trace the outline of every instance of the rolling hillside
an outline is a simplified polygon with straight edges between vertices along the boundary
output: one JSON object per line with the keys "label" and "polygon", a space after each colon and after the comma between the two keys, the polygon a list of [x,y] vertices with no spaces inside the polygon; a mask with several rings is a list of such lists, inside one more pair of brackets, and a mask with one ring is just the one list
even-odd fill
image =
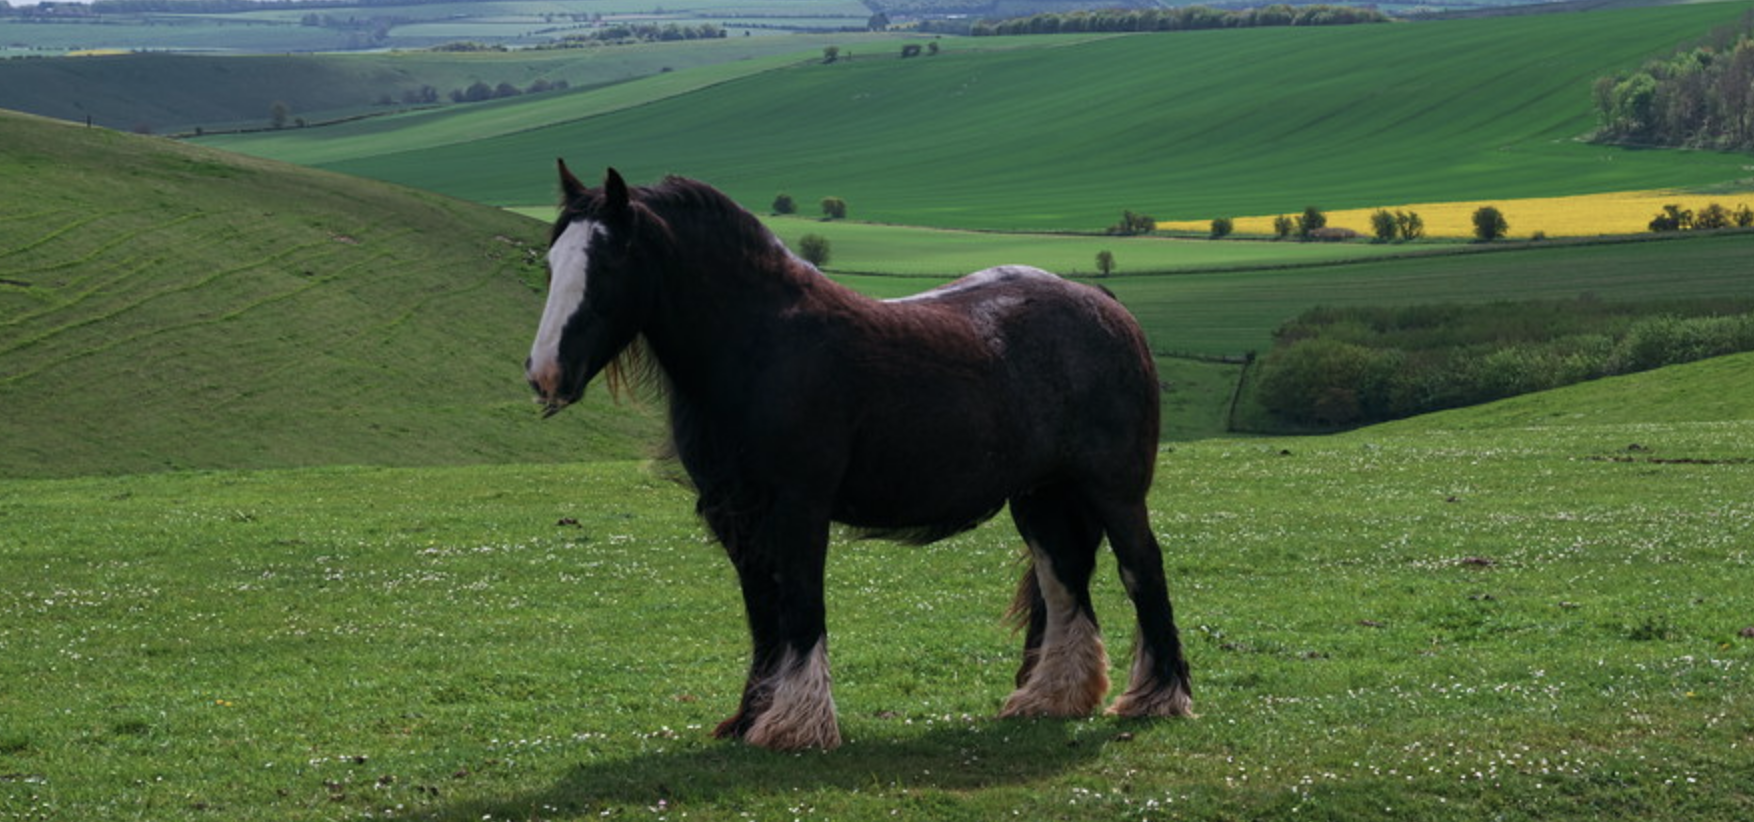
{"label": "rolling hillside", "polygon": [[[57,59],[0,60],[0,108],[110,127],[166,134],[269,126],[271,105],[284,101],[292,116],[316,123],[363,115],[382,115],[410,107],[403,99],[429,85],[438,93],[440,109],[449,107],[448,93],[480,81],[492,86],[507,82],[522,91],[538,81],[565,82],[575,89],[603,86],[695,67],[738,63],[817,50],[829,43],[864,43],[871,35],[799,35],[695,42],[657,43],[590,49],[465,53],[415,51],[344,54],[178,54],[149,52]],[[476,113],[483,105],[470,103],[460,109]],[[554,94],[529,99],[538,102]]]}
{"label": "rolling hillside", "polygon": [[[845,198],[855,219],[951,227],[1100,230],[1128,208],[1166,220],[1295,212],[1312,203],[1327,208],[1711,185],[1746,186],[1746,157],[1702,153],[1644,152],[1590,146],[1576,139],[1593,128],[1589,86],[1596,77],[1693,38],[1747,10],[1743,2],[1549,16],[1359,27],[1194,32],[1081,40],[1036,39],[1002,51],[948,40],[941,55],[904,60],[888,54],[786,67],[594,116],[589,94],[578,95],[579,120],[436,145],[414,132],[309,134],[324,143],[325,167],[508,206],[546,202],[550,158],[563,154],[580,166],[615,165],[635,180],[675,172],[706,179],[759,209],[782,190],[809,204],[827,195]],[[224,142],[224,146],[252,152],[250,139]],[[282,139],[263,153],[290,152]],[[405,139],[421,148],[396,150]]]}
{"label": "rolling hillside", "polygon": [[442,464],[628,457],[642,452],[627,433],[647,428],[650,415],[609,407],[600,396],[578,412],[539,424],[520,366],[541,305],[540,222],[434,195],[169,142],[0,112],[0,176],[7,190],[0,212],[0,476],[52,476],[180,468],[265,467],[331,464]]}

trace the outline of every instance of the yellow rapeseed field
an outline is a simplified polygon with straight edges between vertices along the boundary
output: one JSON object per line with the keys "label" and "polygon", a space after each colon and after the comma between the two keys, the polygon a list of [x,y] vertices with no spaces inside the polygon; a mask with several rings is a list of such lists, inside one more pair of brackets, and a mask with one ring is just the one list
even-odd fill
{"label": "yellow rapeseed field", "polygon": [[[1327,211],[1328,226],[1352,229],[1367,238],[1372,235],[1371,215],[1379,208],[1415,212],[1423,221],[1427,238],[1466,238],[1474,236],[1472,216],[1479,207],[1490,205],[1498,208],[1508,222],[1510,238],[1527,238],[1538,232],[1550,237],[1588,236],[1649,231],[1649,223],[1666,205],[1675,204],[1696,213],[1714,201],[1732,211],[1745,204],[1754,207],[1754,192],[1707,195],[1665,190],[1654,190],[1565,197],[1389,205],[1369,208]],[[1273,234],[1276,215],[1234,217],[1236,234]],[[1159,230],[1209,232],[1210,220],[1158,222]],[[1285,215],[1296,218],[1301,209]]]}

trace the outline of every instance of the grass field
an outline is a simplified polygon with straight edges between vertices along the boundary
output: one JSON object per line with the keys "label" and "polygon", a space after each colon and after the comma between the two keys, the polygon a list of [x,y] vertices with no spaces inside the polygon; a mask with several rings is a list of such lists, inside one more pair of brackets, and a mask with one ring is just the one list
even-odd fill
{"label": "grass field", "polygon": [[[1399,25],[1122,36],[995,51],[950,41],[937,57],[907,60],[881,54],[829,65],[800,64],[596,116],[498,136],[433,145],[415,130],[365,135],[325,147],[326,166],[500,205],[539,205],[550,200],[552,157],[565,155],[579,167],[614,165],[639,182],[673,171],[707,180],[757,208],[784,190],[808,204],[828,195],[843,197],[856,219],[941,227],[1100,231],[1129,208],[1167,221],[1295,212],[1312,203],[1333,210],[1377,205],[1523,198],[1730,184],[1748,178],[1744,157],[1700,152],[1651,152],[1592,146],[1577,140],[1593,128],[1589,88],[1594,78],[1695,37],[1747,10],[1744,2],[1591,13]],[[266,151],[293,152],[283,137]],[[226,146],[250,152],[248,140]],[[418,147],[395,150],[402,138]]]}
{"label": "grass field", "polygon": [[[1195,678],[1199,719],[1165,722],[992,720],[1014,669],[1017,640],[998,622],[1017,572],[1017,538],[1002,521],[924,550],[843,540],[831,555],[829,603],[837,698],[849,745],[833,754],[777,755],[705,737],[736,700],[745,649],[732,573],[691,514],[688,495],[642,462],[414,469],[330,468],[0,482],[0,671],[7,688],[0,705],[0,813],[15,818],[556,820],[613,817],[684,819],[1364,819],[1636,819],[1732,822],[1754,811],[1745,776],[1754,766],[1754,724],[1743,704],[1754,651],[1746,593],[1750,571],[1754,359],[1743,355],[1319,440],[1206,441],[1165,449],[1153,502]],[[1095,591],[1121,678],[1131,623],[1107,560]]]}

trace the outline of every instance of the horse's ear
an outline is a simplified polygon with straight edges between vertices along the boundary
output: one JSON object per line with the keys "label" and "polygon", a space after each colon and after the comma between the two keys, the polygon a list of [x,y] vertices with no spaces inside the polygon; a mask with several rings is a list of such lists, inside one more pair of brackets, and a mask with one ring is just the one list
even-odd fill
{"label": "horse's ear", "polygon": [[557,162],[563,198],[563,203],[569,203],[584,196],[588,188],[570,172],[564,160],[557,158]]}
{"label": "horse's ear", "polygon": [[604,205],[610,214],[618,215],[623,214],[628,210],[630,203],[630,195],[628,186],[617,170],[611,167],[606,170],[604,186]]}

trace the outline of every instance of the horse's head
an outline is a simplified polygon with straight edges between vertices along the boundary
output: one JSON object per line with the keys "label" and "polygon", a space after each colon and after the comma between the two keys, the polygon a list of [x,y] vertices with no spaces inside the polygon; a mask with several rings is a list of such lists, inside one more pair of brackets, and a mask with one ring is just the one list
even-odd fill
{"label": "horse's head", "polygon": [[590,189],[573,176],[563,161],[558,165],[563,196],[561,213],[552,230],[548,254],[549,294],[526,367],[528,380],[550,416],[580,398],[590,380],[615,360],[640,334],[649,315],[653,276],[643,270],[639,238],[649,227],[645,209],[632,200],[628,186],[614,169],[608,169],[603,187]]}

